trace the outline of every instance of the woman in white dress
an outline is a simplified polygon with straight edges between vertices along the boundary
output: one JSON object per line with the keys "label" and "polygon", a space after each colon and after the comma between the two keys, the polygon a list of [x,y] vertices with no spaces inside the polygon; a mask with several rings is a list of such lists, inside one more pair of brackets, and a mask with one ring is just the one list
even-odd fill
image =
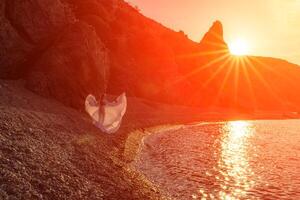
{"label": "woman in white dress", "polygon": [[126,93],[122,93],[116,100],[112,102],[107,101],[104,95],[102,97],[99,103],[93,95],[88,95],[85,102],[85,108],[86,112],[90,115],[93,120],[93,122],[97,128],[98,127],[102,131],[106,133],[113,133],[117,132],[120,127],[122,120],[127,108],[127,102]]}

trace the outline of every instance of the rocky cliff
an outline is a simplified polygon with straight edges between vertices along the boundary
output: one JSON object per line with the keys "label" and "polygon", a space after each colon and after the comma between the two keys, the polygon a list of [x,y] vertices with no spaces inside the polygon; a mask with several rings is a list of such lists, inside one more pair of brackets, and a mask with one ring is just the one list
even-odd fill
{"label": "rocky cliff", "polygon": [[220,21],[215,22],[199,43],[189,40],[182,31],[176,32],[144,16],[137,10],[122,0],[32,0],[27,1],[7,0],[0,3],[0,20],[1,24],[0,33],[0,65],[0,77],[8,79],[20,78],[25,79],[27,88],[43,96],[57,99],[67,105],[78,108],[83,108],[83,101],[86,95],[90,93],[99,96],[104,92],[116,94],[126,91],[128,95],[174,104],[183,104],[210,108],[216,110],[226,108],[244,111],[265,110],[300,110],[300,100],[298,88],[300,72],[298,66],[277,59],[246,56],[242,58],[231,56],[223,36],[223,28]]}

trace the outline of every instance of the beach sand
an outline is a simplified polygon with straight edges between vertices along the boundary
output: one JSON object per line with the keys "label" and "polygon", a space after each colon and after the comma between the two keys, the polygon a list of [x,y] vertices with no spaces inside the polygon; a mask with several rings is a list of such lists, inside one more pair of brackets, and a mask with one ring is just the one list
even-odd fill
{"label": "beach sand", "polygon": [[[117,133],[109,135],[102,132],[94,127],[91,120],[84,110],[80,111],[67,107],[57,101],[41,97],[25,89],[23,80],[12,81],[0,80],[0,199],[168,199],[168,195],[161,191],[133,167],[132,163],[139,152],[145,136],[159,132],[179,128],[187,124],[203,121],[215,121],[225,119],[234,114],[229,111],[215,112],[204,111],[199,108],[161,104],[137,98],[128,98],[128,109],[123,121],[121,128]],[[283,115],[269,115],[269,118],[278,118]],[[249,115],[244,118],[251,118]]]}

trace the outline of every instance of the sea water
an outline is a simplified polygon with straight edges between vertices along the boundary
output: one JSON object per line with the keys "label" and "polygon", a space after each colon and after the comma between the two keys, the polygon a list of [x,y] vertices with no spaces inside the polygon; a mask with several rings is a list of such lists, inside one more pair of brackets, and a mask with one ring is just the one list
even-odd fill
{"label": "sea water", "polygon": [[201,123],[183,126],[181,129],[157,133],[144,138],[143,145],[134,165],[138,169],[150,180],[157,185],[163,191],[175,199],[300,199],[300,120],[272,120],[270,121],[236,121],[213,123]]}

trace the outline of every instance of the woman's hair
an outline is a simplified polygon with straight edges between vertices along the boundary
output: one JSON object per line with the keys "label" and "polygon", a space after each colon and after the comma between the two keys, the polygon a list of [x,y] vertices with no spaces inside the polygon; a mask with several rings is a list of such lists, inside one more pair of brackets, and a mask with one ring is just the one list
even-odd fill
{"label": "woman's hair", "polygon": [[100,105],[104,105],[105,97],[105,93],[102,93],[100,97],[99,102]]}

